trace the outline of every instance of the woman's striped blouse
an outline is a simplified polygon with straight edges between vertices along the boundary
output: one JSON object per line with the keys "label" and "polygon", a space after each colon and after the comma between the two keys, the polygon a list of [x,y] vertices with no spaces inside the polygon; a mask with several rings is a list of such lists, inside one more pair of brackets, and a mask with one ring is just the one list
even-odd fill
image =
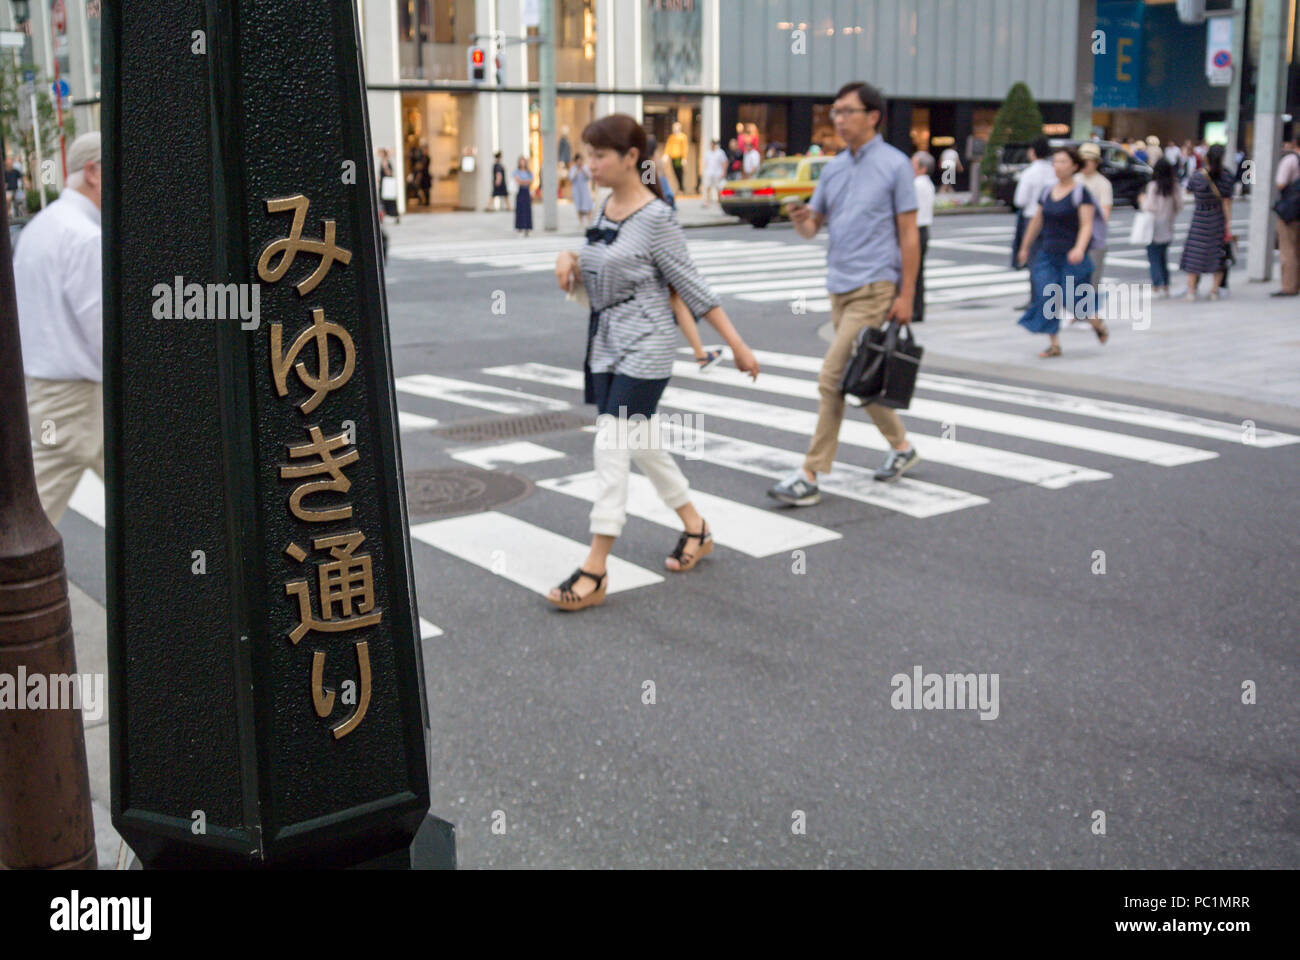
{"label": "woman's striped blouse", "polygon": [[697,318],[719,304],[718,297],[696,269],[689,255],[683,232],[673,208],[657,198],[619,222],[606,218],[603,205],[593,228],[618,230],[612,242],[590,241],[579,251],[579,265],[592,309],[600,313],[591,349],[591,372],[611,372],[644,379],[668,379],[678,344],[678,331],[669,302],[669,284],[674,288]]}

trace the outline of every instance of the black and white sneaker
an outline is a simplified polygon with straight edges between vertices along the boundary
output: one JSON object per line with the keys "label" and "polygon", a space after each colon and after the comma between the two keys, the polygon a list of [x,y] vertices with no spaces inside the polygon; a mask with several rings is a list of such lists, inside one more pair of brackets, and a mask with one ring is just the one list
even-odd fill
{"label": "black and white sneaker", "polygon": [[708,373],[720,363],[723,357],[722,350],[714,350],[706,352],[706,357],[697,359],[697,363],[699,367],[699,372],[704,373]]}
{"label": "black and white sneaker", "polygon": [[920,460],[919,454],[913,446],[906,451],[889,450],[884,466],[873,475],[877,481],[890,482],[895,481]]}
{"label": "black and white sneaker", "polygon": [[820,502],[820,492],[817,484],[808,480],[802,469],[791,474],[768,490],[768,495],[785,504],[796,506],[811,506]]}

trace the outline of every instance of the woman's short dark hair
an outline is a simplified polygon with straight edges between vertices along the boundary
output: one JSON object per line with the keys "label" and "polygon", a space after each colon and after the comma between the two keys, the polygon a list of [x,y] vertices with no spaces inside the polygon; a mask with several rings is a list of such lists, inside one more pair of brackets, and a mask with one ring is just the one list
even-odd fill
{"label": "woman's short dark hair", "polygon": [[1076,148],[1065,145],[1056,147],[1053,151],[1053,155],[1060,153],[1064,153],[1071,161],[1076,171],[1083,169],[1083,161]]}
{"label": "woman's short dark hair", "polygon": [[[584,128],[581,139],[595,149],[614,150],[621,158],[634,148],[638,151],[638,163],[642,172],[642,180],[661,200],[665,197],[652,154],[648,147],[648,140],[645,130],[633,117],[625,114],[611,114],[589,124]],[[647,181],[645,174],[647,162],[651,174]]]}
{"label": "woman's short dark hair", "polygon": [[885,105],[882,93],[875,87],[865,82],[855,81],[844,85],[835,95],[836,101],[854,92],[863,106],[868,111],[878,111],[880,115],[880,122],[883,123]]}

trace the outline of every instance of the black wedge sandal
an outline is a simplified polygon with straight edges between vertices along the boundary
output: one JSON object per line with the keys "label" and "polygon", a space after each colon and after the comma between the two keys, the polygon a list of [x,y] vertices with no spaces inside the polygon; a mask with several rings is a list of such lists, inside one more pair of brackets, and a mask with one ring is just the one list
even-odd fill
{"label": "black wedge sandal", "polygon": [[[679,566],[676,570],[668,566],[666,558],[665,565],[671,572],[685,573],[693,569],[700,560],[712,553],[713,549],[713,543],[712,534],[705,521],[700,532],[696,533],[683,532],[680,537],[674,550],[668,559],[676,560]],[[700,549],[692,555],[688,562],[684,557],[684,553],[690,540],[700,540]]]}
{"label": "black wedge sandal", "polygon": [[[606,598],[608,572],[599,575],[591,574],[579,568],[567,579],[559,585],[560,598],[556,599],[548,595],[547,599],[556,606],[563,610],[572,612],[589,607],[602,605]],[[597,584],[596,589],[586,596],[580,597],[572,589],[583,576]]]}

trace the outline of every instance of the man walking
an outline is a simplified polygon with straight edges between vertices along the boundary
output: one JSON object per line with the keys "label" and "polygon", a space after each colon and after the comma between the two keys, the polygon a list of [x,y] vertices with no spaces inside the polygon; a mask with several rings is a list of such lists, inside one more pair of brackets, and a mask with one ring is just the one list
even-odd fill
{"label": "man walking", "polygon": [[[1300,215],[1288,221],[1279,214],[1277,228],[1281,267],[1281,289],[1270,295],[1274,297],[1290,297],[1300,295]],[[1277,170],[1276,184],[1283,196],[1283,204],[1289,203],[1293,207],[1300,205],[1300,159],[1300,137],[1294,133],[1283,145],[1284,153]]]}
{"label": "man walking", "polygon": [[[848,147],[825,165],[809,205],[792,206],[790,216],[797,234],[811,240],[825,223],[829,226],[828,279],[834,337],[819,374],[819,407],[817,424],[803,467],[769,490],[769,495],[782,502],[799,506],[813,505],[821,499],[816,474],[831,471],[845,409],[839,381],[851,356],[857,335],[865,327],[879,328],[889,320],[905,325],[911,322],[920,251],[912,167],[906,155],[885,142],[879,131],[885,104],[879,91],[866,83],[849,83],[837,93],[831,112],[836,132]],[[897,411],[874,403],[865,408],[891,447],[883,467],[875,473],[876,480],[895,481],[920,460],[911,446]]]}
{"label": "man walking", "polygon": [[914,175],[914,184],[917,200],[917,223],[920,247],[920,253],[914,299],[913,323],[924,322],[924,264],[933,217],[935,198],[935,187],[931,177],[935,164],[933,155],[925,151],[914,153],[911,159]]}
{"label": "man walking", "polygon": [[69,179],[59,198],[35,217],[19,235],[13,263],[36,481],[42,504],[52,523],[58,524],[84,471],[89,467],[103,478],[104,460],[102,376],[102,294],[100,133],[92,132],[78,137],[67,152]]}

